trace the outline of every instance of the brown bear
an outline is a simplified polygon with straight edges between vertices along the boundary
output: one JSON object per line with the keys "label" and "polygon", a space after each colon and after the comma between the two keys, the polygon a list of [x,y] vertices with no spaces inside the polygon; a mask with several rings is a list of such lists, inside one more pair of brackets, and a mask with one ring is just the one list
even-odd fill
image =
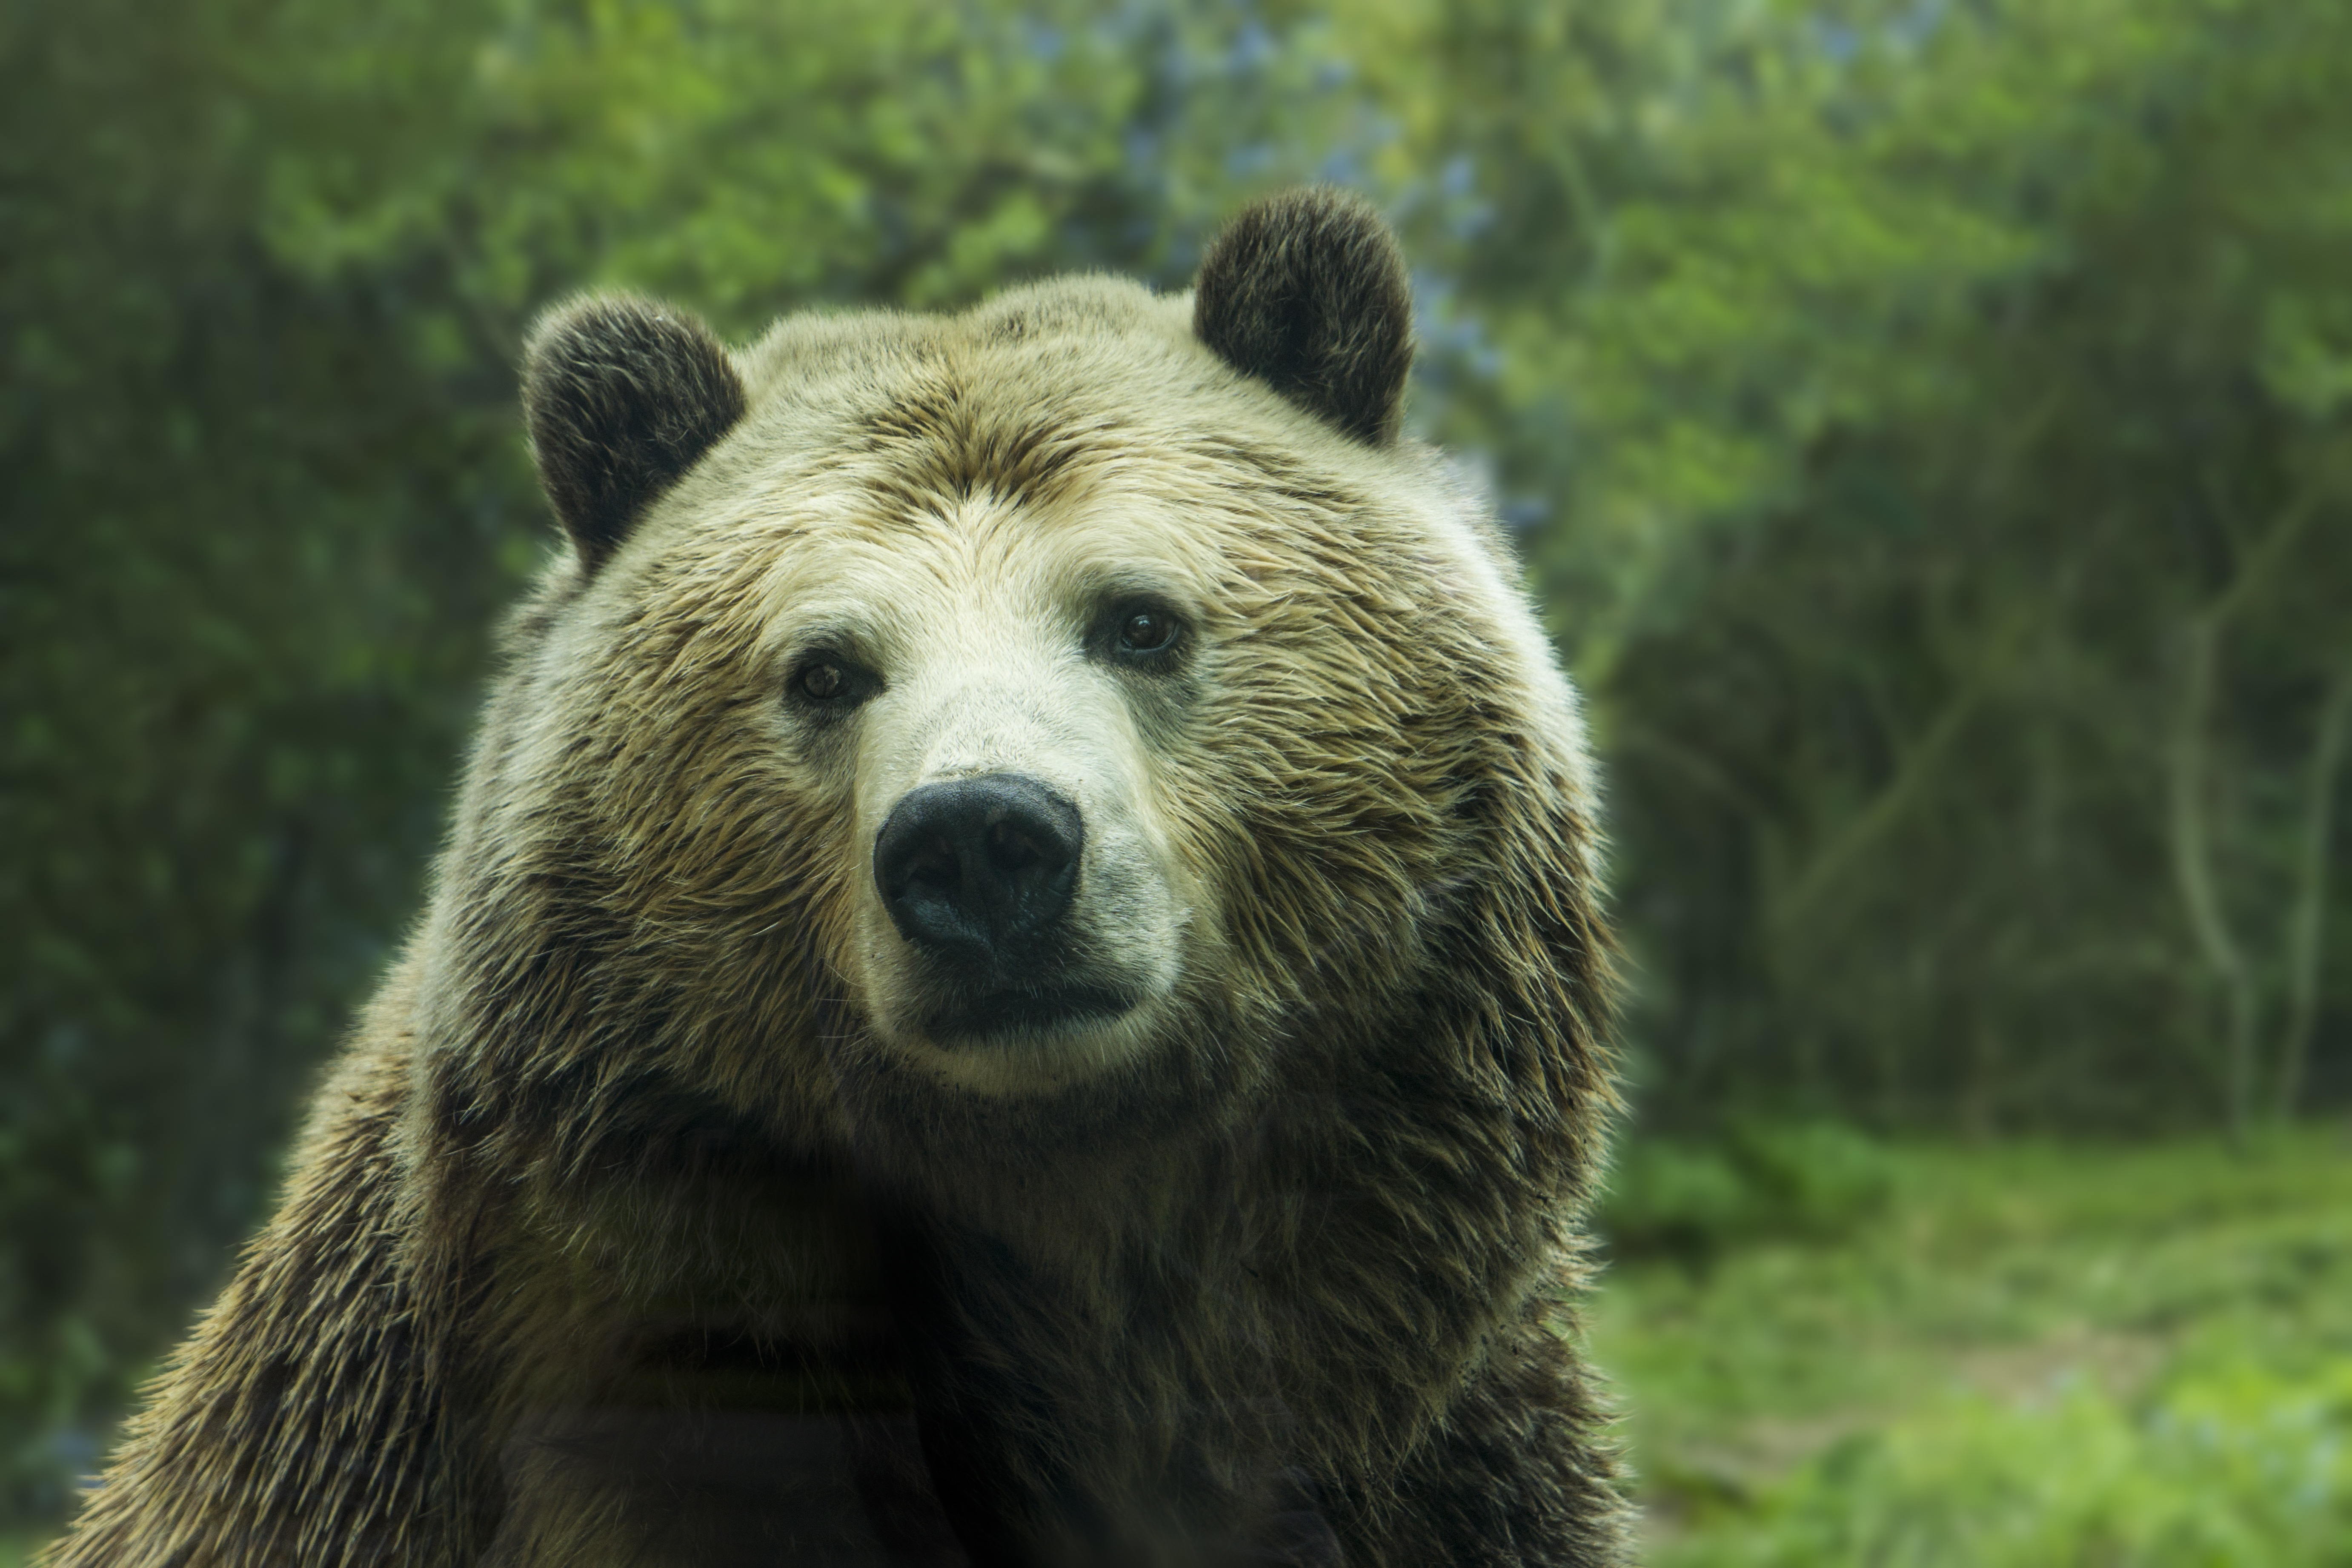
{"label": "brown bear", "polygon": [[1412,338],[1406,274],[1389,228],[1355,197],[1307,190],[1258,204],[1219,237],[1187,298],[1092,276],[1013,289],[961,315],[803,314],[737,352],[670,307],[604,294],[555,309],[529,342],[523,397],[536,462],[569,545],[513,618],[426,913],[314,1105],[279,1211],[156,1386],[52,1564],[1137,1563],[1587,1564],[1622,1560],[1625,1521],[1604,1408],[1573,1347],[1580,1233],[1612,1098],[1592,792],[1576,706],[1474,486],[1399,429]]}

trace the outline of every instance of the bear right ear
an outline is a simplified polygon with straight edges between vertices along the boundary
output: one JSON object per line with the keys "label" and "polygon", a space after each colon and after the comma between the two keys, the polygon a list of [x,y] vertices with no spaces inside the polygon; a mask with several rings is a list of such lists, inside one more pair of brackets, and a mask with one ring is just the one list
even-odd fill
{"label": "bear right ear", "polygon": [[673,308],[630,294],[596,294],[576,298],[543,314],[529,335],[521,396],[533,454],[543,489],[585,567],[593,571],[615,549],[647,507],[678,480],[745,413],[743,384],[724,348],[698,319]]}
{"label": "bear right ear", "polygon": [[1397,437],[1413,350],[1410,280],[1391,226],[1366,200],[1338,189],[1320,187],[1285,192],[1251,205],[1216,238],[1204,256],[1194,290],[1195,336],[1235,368],[1262,378],[1289,400],[1362,442],[1384,446]]}

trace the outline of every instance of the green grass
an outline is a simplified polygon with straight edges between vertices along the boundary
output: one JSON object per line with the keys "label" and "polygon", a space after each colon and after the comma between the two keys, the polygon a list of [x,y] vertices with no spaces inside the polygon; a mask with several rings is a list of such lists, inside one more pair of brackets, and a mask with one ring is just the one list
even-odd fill
{"label": "green grass", "polygon": [[[1642,1232],[1674,1242],[1615,1268],[1593,1312],[1594,1353],[1620,1382],[1656,1568],[1727,1565],[2254,1565],[2352,1564],[2352,1144],[2335,1130],[2284,1135],[2241,1157],[2202,1142],[2112,1150],[2049,1146],[1883,1152],[1878,1183],[1840,1179],[1853,1199],[1835,1226],[1811,1220],[1762,1236],[1758,1205],[1733,1201],[1722,1172],[1693,1177],[1672,1152],[1628,1162],[1626,1185],[1705,1194],[1698,1222]],[[1662,1205],[1628,1192],[1612,1207],[1654,1220]],[[1836,1147],[1841,1171],[1852,1175],[1853,1150]]]}

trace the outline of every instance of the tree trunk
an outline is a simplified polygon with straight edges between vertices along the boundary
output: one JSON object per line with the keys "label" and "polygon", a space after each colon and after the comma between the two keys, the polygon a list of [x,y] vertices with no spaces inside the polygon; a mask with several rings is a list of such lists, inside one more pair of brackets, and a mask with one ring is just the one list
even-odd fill
{"label": "tree trunk", "polygon": [[2252,1112],[2259,1019],[2255,978],[2228,924],[2215,884],[2210,816],[2210,725],[2221,646],[2221,617],[2210,612],[2193,618],[2187,630],[2183,696],[2171,747],[2169,837],[2176,881],[2197,949],[2224,994],[2228,1020],[2223,1074],[2228,1133],[2234,1145],[2244,1142]]}
{"label": "tree trunk", "polygon": [[2323,942],[2330,870],[2332,812],[2348,733],[2352,729],[2352,665],[2346,666],[2331,682],[2322,700],[2310,762],[2297,900],[2287,939],[2287,1016],[2282,1042],[2274,1111],[2280,1121],[2290,1119],[2299,1109],[2321,990]]}

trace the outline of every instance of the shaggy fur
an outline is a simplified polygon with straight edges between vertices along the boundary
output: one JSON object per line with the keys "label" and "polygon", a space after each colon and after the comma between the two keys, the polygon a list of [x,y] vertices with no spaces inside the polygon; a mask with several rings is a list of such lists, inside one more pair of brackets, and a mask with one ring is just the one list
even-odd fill
{"label": "shaggy fur", "polygon": [[1286,397],[1361,441],[1384,446],[1397,437],[1412,353],[1411,290],[1402,254],[1386,223],[1361,199],[1334,189],[1310,189],[1247,209],[1205,254],[1195,289],[1195,331],[1202,342],[1237,367],[1262,377]]}
{"label": "shaggy fur", "polygon": [[551,313],[539,323],[527,347],[522,401],[536,465],[551,504],[583,561],[593,568],[620,542],[641,511],[672,486],[745,413],[744,389],[724,349],[700,321],[647,301],[602,294],[583,298]]}
{"label": "shaggy fur", "polygon": [[[1621,1560],[1623,1519],[1603,1407],[1573,1352],[1579,1236],[1611,1100],[1591,795],[1575,708],[1476,499],[1428,453],[1391,439],[1408,341],[1391,241],[1358,206],[1310,193],[1244,215],[1187,302],[1101,278],[1020,289],[960,317],[801,316],[710,372],[698,331],[655,305],[604,299],[559,312],[535,337],[528,384],[540,463],[575,544],[514,617],[426,915],[319,1100],[279,1212],[155,1389],[54,1564],[866,1563],[1597,1564]],[[1071,963],[1138,998],[1123,1017],[958,1044],[925,1022],[927,973],[876,912],[875,827],[911,784],[1013,766],[1054,778],[1088,820]],[[1184,626],[1170,652],[1130,659],[1102,639],[1139,602]],[[859,707],[807,698],[809,668],[854,669]]]}

